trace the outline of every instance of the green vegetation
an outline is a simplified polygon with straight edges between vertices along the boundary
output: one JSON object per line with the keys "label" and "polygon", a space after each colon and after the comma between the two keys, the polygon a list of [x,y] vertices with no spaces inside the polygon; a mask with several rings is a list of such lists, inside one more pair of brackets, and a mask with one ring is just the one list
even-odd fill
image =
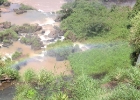
{"label": "green vegetation", "polygon": [[21,52],[17,52],[17,51],[12,55],[12,59],[16,59],[22,55],[22,53]]}
{"label": "green vegetation", "polygon": [[30,6],[22,4],[19,5],[22,6],[18,9],[23,10],[34,10],[34,8]]}
{"label": "green vegetation", "polygon": [[67,46],[72,46],[72,42],[68,40],[64,40],[66,41],[61,42],[63,41],[58,41],[55,43],[51,44],[47,46],[47,50],[51,49],[64,47]]}
{"label": "green vegetation", "polygon": [[4,3],[5,2],[7,2],[7,0],[0,0],[0,5]]}
{"label": "green vegetation", "polygon": [[[128,18],[129,10],[127,7],[113,7],[110,9],[105,8],[104,6],[99,3],[95,1],[77,0],[74,2],[69,4],[64,5],[64,7],[62,7],[62,11],[60,11],[60,14],[65,15],[68,17],[62,18],[62,21],[61,26],[62,30],[66,32],[65,35],[67,38],[73,40],[74,38],[79,39],[84,38],[84,39],[96,37],[104,37],[104,39],[112,40],[117,39],[125,39],[128,37],[129,31],[127,28],[129,26],[129,22]],[[65,9],[67,12],[64,13]],[[71,9],[70,12],[69,11],[68,13],[69,9]],[[103,41],[103,38],[102,39]]]}
{"label": "green vegetation", "polygon": [[7,42],[13,40],[13,41],[17,41],[19,37],[18,36],[16,32],[11,28],[7,29],[6,29],[0,32],[0,38],[2,42]]}
{"label": "green vegetation", "polygon": [[128,17],[131,19],[132,18],[136,16],[140,10],[140,0],[136,0],[136,3],[131,12],[130,12]]}
{"label": "green vegetation", "polygon": [[5,62],[1,60],[0,61],[0,80],[3,79],[7,78],[10,79],[19,79],[19,75],[18,71],[15,70],[11,68],[11,65],[15,62],[10,61],[10,59],[7,59]]}
{"label": "green vegetation", "polygon": [[[69,57],[69,59],[71,63],[72,68],[76,74],[80,74],[84,73],[89,75],[93,73],[101,73],[105,72],[108,73],[113,72],[117,69],[116,68],[120,67],[121,68],[126,67],[126,68],[131,65],[130,62],[130,53],[132,52],[130,48],[127,43],[123,43],[125,44],[119,44],[112,47],[108,46],[110,45],[106,45],[106,47],[102,48],[96,48],[92,50],[84,52],[85,53],[80,53],[74,54]],[[99,45],[101,45],[100,43]],[[118,61],[120,62],[117,62]],[[80,62],[82,63],[79,63]]]}
{"label": "green vegetation", "polygon": [[[61,57],[67,58],[69,60],[72,72],[71,75],[59,75],[57,76],[47,71],[43,70],[37,73],[30,69],[25,72],[18,82],[20,83],[16,85],[16,94],[13,100],[140,100],[140,71],[139,67],[132,66],[133,59],[130,55],[134,54],[135,52],[137,56],[140,52],[140,43],[139,39],[140,31],[140,23],[139,0],[132,11],[127,7],[120,7],[114,6],[110,9],[106,8],[97,1],[91,0],[75,0],[75,2],[69,3],[64,5],[59,13],[61,14],[61,29],[65,32],[66,40],[62,42],[60,41],[47,47],[47,54],[52,56],[56,56],[56,59],[62,59]],[[72,54],[73,46],[72,48],[72,43],[69,39],[73,41],[84,40],[84,42],[90,41],[94,41],[93,44],[97,43],[97,47],[86,51]],[[5,67],[7,63],[0,61],[0,66],[2,66],[0,72],[0,76],[3,77],[3,74],[16,79],[19,77],[17,71],[9,69],[9,67]],[[27,36],[29,38],[22,38],[21,42],[35,46],[39,46],[38,38]],[[22,32],[34,32],[36,28],[27,24],[17,28]],[[0,33],[1,37],[6,35],[12,32],[12,30],[6,30]],[[19,56],[19,53],[15,53],[14,57]],[[3,41],[7,42],[7,38],[4,38]],[[23,9],[27,8],[23,6]],[[136,61],[137,57],[134,58]],[[8,64],[10,64],[8,60]],[[75,47],[78,48],[78,46]]]}

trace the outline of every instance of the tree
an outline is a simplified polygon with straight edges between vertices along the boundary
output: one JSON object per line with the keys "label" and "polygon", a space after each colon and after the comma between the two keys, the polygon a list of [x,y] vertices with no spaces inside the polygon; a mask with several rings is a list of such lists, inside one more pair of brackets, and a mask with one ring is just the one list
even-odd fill
{"label": "tree", "polygon": [[4,3],[5,0],[0,0],[0,5]]}

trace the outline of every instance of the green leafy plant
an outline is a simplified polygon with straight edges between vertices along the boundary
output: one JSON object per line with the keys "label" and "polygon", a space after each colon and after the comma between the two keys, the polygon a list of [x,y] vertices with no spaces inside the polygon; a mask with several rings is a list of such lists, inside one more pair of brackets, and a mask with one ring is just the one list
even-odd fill
{"label": "green leafy plant", "polygon": [[36,79],[36,74],[35,73],[32,69],[28,69],[24,74],[23,77],[23,81],[27,82],[31,82],[34,81],[35,77]]}

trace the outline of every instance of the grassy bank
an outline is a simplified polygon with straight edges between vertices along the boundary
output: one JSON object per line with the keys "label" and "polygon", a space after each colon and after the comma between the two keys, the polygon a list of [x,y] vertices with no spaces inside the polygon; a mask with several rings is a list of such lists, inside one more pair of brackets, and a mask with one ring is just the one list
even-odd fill
{"label": "grassy bank", "polygon": [[21,79],[21,84],[17,85],[17,90],[16,95],[14,100],[24,100],[25,98],[28,100],[82,100],[136,100],[140,98],[139,93],[140,80],[139,82],[140,74],[139,70],[140,71],[138,67],[131,66],[130,55],[131,51],[132,52],[131,48],[127,42],[124,43],[119,43],[116,45],[111,46],[106,44],[106,47],[102,48],[98,48],[84,52],[78,53],[73,54],[69,56],[69,60],[73,71],[73,74],[69,76],[63,75],[55,76],[51,73],[46,71],[42,71],[38,74],[35,73],[31,70],[26,71],[22,78]]}

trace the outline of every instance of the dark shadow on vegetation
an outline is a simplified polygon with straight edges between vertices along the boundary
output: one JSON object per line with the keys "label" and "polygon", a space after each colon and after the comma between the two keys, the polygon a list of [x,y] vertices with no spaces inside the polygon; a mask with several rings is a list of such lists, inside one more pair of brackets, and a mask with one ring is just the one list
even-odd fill
{"label": "dark shadow on vegetation", "polygon": [[108,72],[101,72],[103,73],[98,73],[94,74],[94,73],[90,75],[93,79],[99,79],[99,80],[103,78],[104,78],[107,73]]}
{"label": "dark shadow on vegetation", "polygon": [[135,66],[139,55],[140,54],[136,51],[132,52],[130,55],[131,63],[134,67]]}
{"label": "dark shadow on vegetation", "polygon": [[119,82],[117,81],[111,81],[107,83],[101,85],[102,88],[113,89],[117,86]]}

